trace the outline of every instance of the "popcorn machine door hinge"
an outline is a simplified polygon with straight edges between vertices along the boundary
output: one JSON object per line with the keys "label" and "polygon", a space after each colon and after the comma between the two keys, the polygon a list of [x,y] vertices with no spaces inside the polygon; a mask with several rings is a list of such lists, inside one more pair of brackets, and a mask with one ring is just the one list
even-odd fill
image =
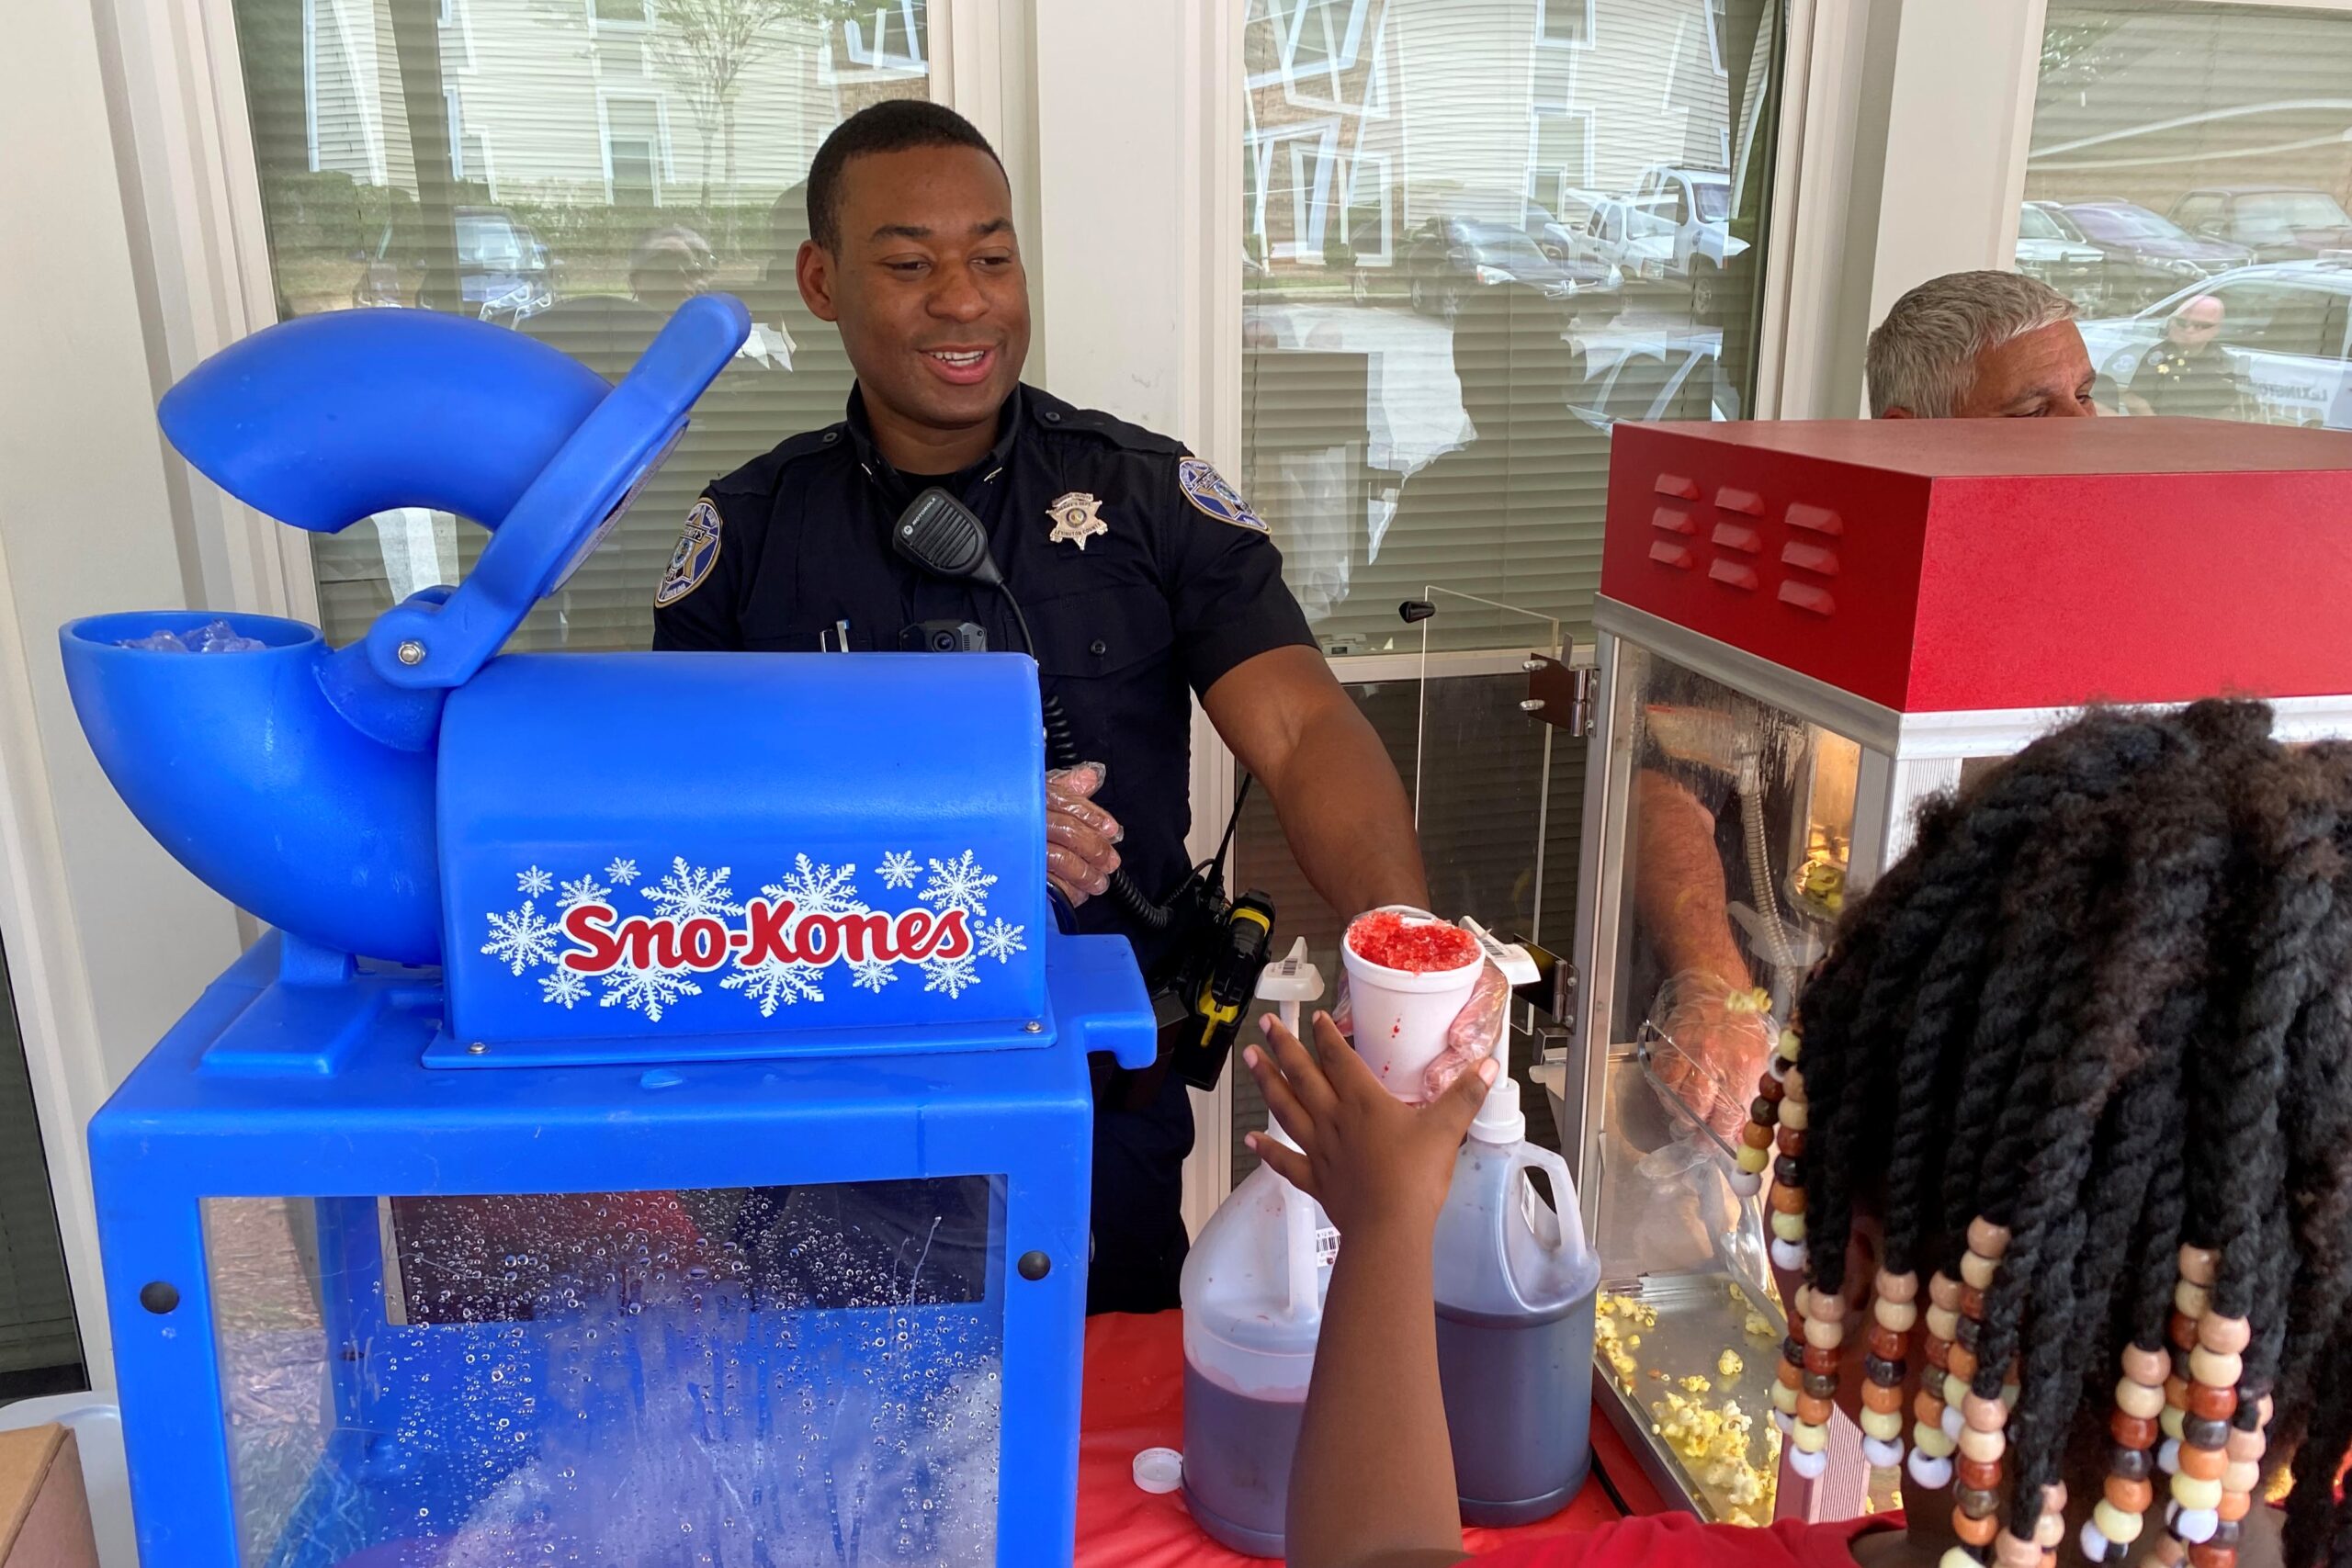
{"label": "popcorn machine door hinge", "polygon": [[1568,663],[1552,656],[1532,653],[1521,664],[1528,676],[1527,695],[1520,705],[1531,716],[1562,729],[1571,737],[1580,739],[1588,736],[1596,671],[1589,663]]}

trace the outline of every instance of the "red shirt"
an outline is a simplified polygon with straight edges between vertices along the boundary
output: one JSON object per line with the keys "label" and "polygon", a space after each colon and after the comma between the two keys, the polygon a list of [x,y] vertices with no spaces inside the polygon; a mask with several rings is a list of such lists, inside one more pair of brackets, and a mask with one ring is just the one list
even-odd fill
{"label": "red shirt", "polygon": [[1627,1517],[1591,1531],[1517,1545],[1475,1560],[1477,1568],[1855,1568],[1850,1545],[1860,1535],[1903,1527],[1900,1512],[1815,1525],[1787,1521],[1762,1528],[1707,1525],[1683,1513]]}

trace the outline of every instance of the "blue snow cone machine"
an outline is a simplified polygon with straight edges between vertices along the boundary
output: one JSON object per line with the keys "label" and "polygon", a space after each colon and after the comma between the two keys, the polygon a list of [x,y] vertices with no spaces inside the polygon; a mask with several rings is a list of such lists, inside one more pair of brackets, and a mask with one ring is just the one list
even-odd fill
{"label": "blue snow cone machine", "polygon": [[[286,524],[327,534],[396,506],[449,511],[491,530],[464,584],[415,594],[340,650],[292,620],[181,611],[99,616],[62,629],[71,695],[102,767],[140,820],[187,867],[270,929],[200,998],[94,1119],[89,1136],[138,1532],[150,1568],[487,1568],[492,1565],[1064,1564],[1072,1550],[1091,1119],[1087,1053],[1145,1066],[1154,1046],[1148,1002],[1125,942],[1058,933],[1043,877],[1042,719],[1035,667],[1015,655],[498,654],[521,620],[596,547],[747,333],[743,307],[716,295],[688,303],[617,385],[518,333],[421,311],[349,311],[273,326],[202,364],[161,405],[169,440],[226,491]],[[682,553],[729,547],[691,531]]]}

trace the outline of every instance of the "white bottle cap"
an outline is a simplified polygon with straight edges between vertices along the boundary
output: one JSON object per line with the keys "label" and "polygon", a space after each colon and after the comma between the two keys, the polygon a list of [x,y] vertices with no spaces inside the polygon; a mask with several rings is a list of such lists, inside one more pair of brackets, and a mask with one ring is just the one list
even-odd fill
{"label": "white bottle cap", "polygon": [[1311,1001],[1321,998],[1325,983],[1319,968],[1310,961],[1306,939],[1298,938],[1287,955],[1265,966],[1255,991],[1257,999],[1282,1002]]}
{"label": "white bottle cap", "polygon": [[1526,1134],[1526,1119],[1521,1109],[1520,1084],[1505,1071],[1490,1089],[1471,1126],[1468,1135],[1481,1142],[1497,1145],[1509,1145],[1523,1141]]}
{"label": "white bottle cap", "polygon": [[1182,1483],[1182,1458],[1180,1452],[1167,1448],[1149,1448],[1134,1456],[1132,1470],[1136,1484],[1144,1492],[1154,1495],[1168,1495],[1179,1490]]}

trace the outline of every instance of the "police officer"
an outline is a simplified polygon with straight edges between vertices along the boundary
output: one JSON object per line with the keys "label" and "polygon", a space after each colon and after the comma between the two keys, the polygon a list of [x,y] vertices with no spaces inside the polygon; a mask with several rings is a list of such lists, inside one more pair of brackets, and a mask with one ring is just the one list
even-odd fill
{"label": "police officer", "polygon": [[[1147,975],[1164,958],[1166,939],[1132,920],[1106,893],[1109,873],[1123,867],[1148,897],[1165,899],[1187,876],[1190,698],[1196,695],[1234,754],[1271,797],[1302,870],[1341,912],[1429,897],[1407,801],[1385,747],[1329,672],[1289,591],[1266,525],[1215,470],[1171,440],[1020,384],[1031,323],[1006,173],[983,136],[957,115],[928,103],[890,100],[849,118],[822,144],[807,180],[810,235],[797,255],[798,291],[816,318],[835,324],[857,378],[842,423],[797,435],[706,490],[656,596],[656,649],[888,650],[963,622],[979,626],[991,649],[1022,647],[1012,615],[995,593],[927,576],[891,552],[887,528],[926,485],[948,489],[988,522],[994,553],[1034,632],[1042,681],[1061,701],[1082,755],[1104,767],[1053,782],[1042,855],[1077,930],[1126,934]],[[1173,1305],[1185,1247],[1179,1172],[1193,1134],[1184,1085],[1168,1077],[1148,1095],[1104,1097],[1097,1106],[1090,1310],[1154,1311]]]}
{"label": "police officer", "polygon": [[2199,295],[2183,303],[2167,321],[2165,341],[2150,351],[2132,378],[2124,401],[2132,413],[2231,419],[2243,417],[2242,392],[2236,373],[2218,337],[2225,316],[2222,302],[2214,296]]}

